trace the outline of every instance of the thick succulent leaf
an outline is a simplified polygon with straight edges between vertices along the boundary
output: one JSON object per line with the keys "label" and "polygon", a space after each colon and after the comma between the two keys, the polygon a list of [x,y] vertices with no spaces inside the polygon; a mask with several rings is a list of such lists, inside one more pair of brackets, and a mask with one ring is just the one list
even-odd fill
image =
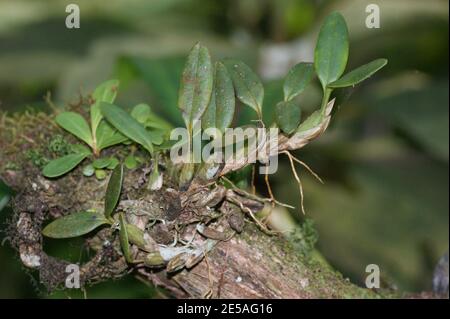
{"label": "thick succulent leaf", "polygon": [[82,172],[84,176],[89,177],[94,175],[95,171],[95,169],[92,164],[89,164],[84,167],[83,168]]}
{"label": "thick succulent leaf", "polygon": [[148,130],[148,133],[151,139],[153,144],[158,145],[162,144],[163,140],[164,142],[164,137],[166,133],[166,131],[162,130]]}
{"label": "thick succulent leaf", "polygon": [[299,126],[301,118],[301,110],[298,104],[294,101],[290,100],[291,101],[279,102],[276,106],[276,122],[283,132],[289,134],[295,131],[295,129]]}
{"label": "thick succulent leaf", "polygon": [[128,241],[133,244],[138,246],[141,249],[146,249],[146,241],[144,237],[144,233],[143,230],[132,224],[126,224],[126,228],[128,237]]}
{"label": "thick succulent leaf", "polygon": [[260,80],[256,74],[251,70],[251,68],[241,61],[233,59],[227,59],[223,61],[229,72],[233,82],[237,97],[240,101],[254,109],[257,113],[260,118],[262,117],[262,108],[264,96],[264,88]]}
{"label": "thick succulent leaf", "polygon": [[86,211],[82,212],[75,213],[59,218],[52,222],[44,228],[42,232],[45,236],[53,238],[66,238],[77,237],[88,233],[98,227],[104,224],[108,223],[104,215],[96,212]]}
{"label": "thick succulent leaf", "polygon": [[129,139],[128,138],[109,125],[106,121],[102,120],[97,129],[96,133],[97,149],[101,150],[111,146],[125,142]]}
{"label": "thick succulent leaf", "polygon": [[233,84],[228,72],[224,64],[218,61],[215,65],[213,94],[212,94],[210,102],[202,117],[202,127],[206,129],[212,127],[219,129],[222,133],[232,123],[235,109],[235,101]]}
{"label": "thick succulent leaf", "polygon": [[112,170],[116,168],[120,163],[120,162],[116,157],[112,157],[110,162],[108,166],[106,167],[111,170]]}
{"label": "thick succulent leaf", "polygon": [[123,165],[118,165],[113,171],[109,180],[105,196],[105,211],[104,213],[106,218],[109,218],[113,212],[119,200],[122,187],[123,177]]}
{"label": "thick succulent leaf", "polygon": [[107,174],[105,170],[103,169],[96,169],[95,172],[95,176],[98,180],[102,180],[106,178],[107,176]]}
{"label": "thick succulent leaf", "polygon": [[132,262],[132,257],[131,257],[129,240],[128,235],[127,224],[124,217],[123,213],[120,213],[119,216],[120,228],[119,233],[119,237],[122,250],[124,256],[127,262],[130,263]]}
{"label": "thick succulent leaf", "polygon": [[124,160],[124,164],[127,169],[133,169],[137,167],[138,163],[135,156],[130,154]]}
{"label": "thick succulent leaf", "polygon": [[112,160],[112,158],[110,157],[102,157],[104,158],[99,158],[94,160],[92,164],[92,166],[96,169],[102,169],[107,168],[110,164]]}
{"label": "thick succulent leaf", "polygon": [[302,92],[310,83],[314,75],[314,68],[312,63],[307,63],[301,62],[296,65],[290,69],[285,79],[283,88],[284,96],[285,101],[288,101],[292,99]]}
{"label": "thick succulent leaf", "polygon": [[308,130],[315,127],[321,123],[323,119],[324,116],[320,110],[318,110],[314,112],[303,122],[301,124],[296,131],[299,132],[307,131]]}
{"label": "thick succulent leaf", "polygon": [[159,116],[154,113],[149,105],[142,103],[137,105],[133,108],[131,112],[131,116],[137,120],[138,122],[142,124],[147,128],[163,130],[169,130],[173,127],[171,124]]}
{"label": "thick succulent leaf", "polygon": [[152,139],[144,127],[125,111],[119,107],[113,104],[102,102],[100,106],[102,113],[105,117],[117,130],[130,139],[141,145],[151,153],[153,153]]}
{"label": "thick succulent leaf", "polygon": [[91,126],[93,134],[96,134],[99,125],[102,119],[102,115],[100,109],[100,103],[103,102],[113,103],[116,97],[118,89],[119,84],[119,80],[109,80],[99,85],[94,91],[92,95],[94,102],[91,106],[90,110],[91,120]]}
{"label": "thick succulent leaf", "polygon": [[92,147],[93,143],[91,131],[88,124],[84,118],[80,114],[72,112],[63,112],[56,116],[55,120],[57,124],[86,143]]}
{"label": "thick succulent leaf", "polygon": [[191,130],[195,121],[200,119],[208,105],[211,97],[213,82],[213,73],[211,60],[209,52],[207,48],[197,43],[191,50],[184,68],[181,80],[178,103],[178,106],[182,112],[183,118],[188,129]]}
{"label": "thick succulent leaf", "polygon": [[57,159],[51,161],[44,167],[42,172],[45,177],[52,178],[60,176],[67,173],[73,169],[87,157],[91,154],[88,152],[84,152],[82,153],[70,154]]}
{"label": "thick succulent leaf", "polygon": [[346,74],[336,81],[333,82],[327,85],[330,88],[340,88],[353,86],[367,79],[386,65],[388,61],[385,59],[378,59],[359,67]]}
{"label": "thick succulent leaf", "polygon": [[315,50],[315,57],[314,64],[316,72],[324,89],[330,83],[335,81],[342,75],[345,70],[348,59],[349,45],[347,25],[342,15],[338,12],[334,12],[327,17],[321,28]]}
{"label": "thick succulent leaf", "polygon": [[136,119],[139,123],[144,124],[150,116],[152,112],[151,113],[151,109],[149,105],[144,103],[140,103],[133,107],[133,108],[130,114],[131,114],[132,117]]}

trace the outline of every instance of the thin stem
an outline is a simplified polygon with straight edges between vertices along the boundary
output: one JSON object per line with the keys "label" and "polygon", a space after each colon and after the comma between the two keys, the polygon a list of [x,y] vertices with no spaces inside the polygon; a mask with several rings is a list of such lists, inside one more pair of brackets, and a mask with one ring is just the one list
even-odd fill
{"label": "thin stem", "polygon": [[321,104],[321,111],[322,115],[324,115],[326,110],[326,105],[327,107],[330,98],[331,92],[332,94],[333,89],[327,88],[325,88],[323,98]]}

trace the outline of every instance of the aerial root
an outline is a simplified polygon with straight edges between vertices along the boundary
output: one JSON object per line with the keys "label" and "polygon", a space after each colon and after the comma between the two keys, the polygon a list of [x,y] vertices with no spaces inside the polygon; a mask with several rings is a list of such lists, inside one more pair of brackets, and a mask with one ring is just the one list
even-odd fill
{"label": "aerial root", "polygon": [[291,169],[297,182],[299,188],[301,207],[301,211],[305,216],[304,199],[303,186],[301,181],[296,170],[294,162],[296,162],[300,164],[310,172],[319,182],[323,184],[324,183],[322,179],[305,163],[291,154],[288,150],[281,152],[287,155],[290,162]]}
{"label": "aerial root", "polygon": [[274,196],[272,190],[269,179],[268,168],[268,166],[266,166],[265,171],[265,182],[270,198],[272,206],[273,207],[275,207],[275,201],[276,201]]}
{"label": "aerial root", "polygon": [[303,187],[300,179],[297,173],[294,162],[293,156],[287,151],[283,151],[283,153],[287,155],[290,162],[291,169],[297,182],[299,188],[300,198],[301,211],[305,216],[304,200]]}
{"label": "aerial root", "polygon": [[297,158],[287,151],[282,152],[284,153],[288,153],[292,159],[296,162],[300,164],[308,170],[311,174],[313,176],[321,183],[324,184],[323,180],[319,177],[319,175],[312,170],[306,163]]}

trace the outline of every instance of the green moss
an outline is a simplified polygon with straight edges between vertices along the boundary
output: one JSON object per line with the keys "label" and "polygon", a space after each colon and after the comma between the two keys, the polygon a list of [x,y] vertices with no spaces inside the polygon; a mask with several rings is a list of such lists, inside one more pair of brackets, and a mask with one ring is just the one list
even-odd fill
{"label": "green moss", "polygon": [[297,250],[300,255],[308,259],[311,254],[318,239],[318,233],[314,226],[314,222],[310,219],[306,219],[300,227],[295,228],[295,230],[289,235],[288,239],[291,243],[293,247]]}
{"label": "green moss", "polygon": [[33,163],[36,167],[41,168],[45,166],[49,161],[49,159],[45,157],[41,151],[36,149],[29,149],[25,151],[25,155],[27,159]]}
{"label": "green moss", "polygon": [[57,155],[59,157],[64,156],[70,153],[72,148],[71,144],[70,144],[66,141],[62,135],[58,134],[57,133],[50,141],[48,145],[48,150],[53,153]]}

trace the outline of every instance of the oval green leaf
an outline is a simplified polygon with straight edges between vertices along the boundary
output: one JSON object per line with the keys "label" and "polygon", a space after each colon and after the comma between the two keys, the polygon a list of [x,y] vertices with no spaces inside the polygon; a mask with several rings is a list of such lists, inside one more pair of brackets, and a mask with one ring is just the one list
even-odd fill
{"label": "oval green leaf", "polygon": [[132,111],[131,112],[131,116],[136,119],[139,123],[144,124],[146,124],[145,123],[151,115],[152,112],[150,106],[146,104],[142,103],[133,107]]}
{"label": "oval green leaf", "polygon": [[330,88],[340,88],[353,86],[367,79],[386,65],[388,61],[385,59],[378,59],[359,67],[352,71],[346,74],[336,81],[335,81],[327,85]]}
{"label": "oval green leaf", "polygon": [[120,164],[120,162],[116,157],[112,157],[110,163],[107,167],[107,169],[113,170],[114,169]]}
{"label": "oval green leaf", "polygon": [[141,249],[146,249],[146,243],[143,230],[132,224],[126,224],[126,228],[129,242],[133,244],[138,246]]}
{"label": "oval green leaf", "polygon": [[92,164],[95,169],[100,169],[107,168],[111,162],[112,160],[112,158],[110,157],[103,157],[105,158],[101,158],[94,160]]}
{"label": "oval green leaf", "polygon": [[106,218],[109,218],[113,212],[119,200],[122,187],[123,177],[123,165],[118,165],[112,172],[111,176],[109,180],[105,196],[105,214]]}
{"label": "oval green leaf", "polygon": [[102,113],[105,117],[117,130],[130,139],[141,145],[148,151],[153,154],[153,149],[151,137],[143,126],[125,111],[116,105],[105,102],[102,102],[100,106]]}
{"label": "oval green leaf", "polygon": [[324,90],[328,84],[337,80],[342,75],[345,70],[348,59],[349,45],[347,25],[342,15],[338,12],[334,12],[327,17],[320,31],[315,49],[314,62],[315,69]]}
{"label": "oval green leaf", "polygon": [[314,68],[312,63],[307,63],[301,62],[303,63],[299,63],[289,70],[285,80],[283,88],[285,101],[291,100],[302,92],[308,86],[312,79],[314,75]]}
{"label": "oval green leaf", "polygon": [[213,94],[212,94],[210,102],[202,117],[202,127],[206,129],[212,127],[219,129],[223,133],[228,126],[232,123],[235,109],[235,101],[233,84],[228,72],[224,64],[220,62],[216,62],[215,66]]}
{"label": "oval green leaf", "polygon": [[95,171],[95,170],[92,164],[89,164],[84,167],[83,166],[83,171],[82,171],[84,176],[89,177],[93,175],[94,175]]}
{"label": "oval green leaf", "polygon": [[96,169],[95,172],[95,176],[98,180],[102,180],[106,178],[107,176],[107,174],[105,170],[103,169]]}
{"label": "oval green leaf", "polygon": [[84,118],[80,114],[72,112],[63,112],[56,116],[55,120],[57,124],[86,143],[92,147],[93,143],[91,132],[88,124]]}
{"label": "oval green leaf", "polygon": [[130,154],[124,160],[124,164],[127,169],[133,169],[137,167],[138,163],[135,156]]}
{"label": "oval green leaf", "polygon": [[96,134],[99,125],[102,119],[102,115],[100,109],[100,103],[103,102],[113,103],[116,97],[119,85],[119,80],[113,80],[105,81],[97,87],[94,91],[92,95],[94,102],[90,109],[91,121],[91,125],[93,134]]}
{"label": "oval green leaf", "polygon": [[301,124],[296,131],[299,132],[301,132],[306,131],[315,127],[320,124],[323,120],[324,116],[321,111],[322,110],[316,110],[303,122]]}
{"label": "oval green leaf", "polygon": [[162,130],[168,130],[172,129],[172,125],[164,119],[154,113],[151,109],[149,105],[142,103],[137,105],[133,108],[131,112],[131,116],[137,120],[140,123],[144,125],[144,127],[153,129]]}
{"label": "oval green leaf", "polygon": [[182,75],[179,93],[178,106],[182,113],[183,118],[187,127],[190,132],[192,131],[193,123],[201,118],[210,101],[213,84],[213,73],[211,60],[209,52],[207,48],[197,43],[191,50],[184,68]]}
{"label": "oval green leaf", "polygon": [[52,222],[44,228],[42,232],[45,236],[53,238],[68,238],[77,237],[88,233],[98,227],[104,224],[108,223],[103,214],[95,212],[87,211],[75,213],[59,218]]}
{"label": "oval green leaf", "polygon": [[97,129],[96,133],[97,149],[101,150],[111,146],[125,142],[129,139],[128,138],[113,128],[105,121],[101,121]]}
{"label": "oval green leaf", "polygon": [[275,112],[276,116],[276,122],[283,132],[287,134],[291,134],[299,126],[301,118],[301,110],[298,104],[294,101],[290,100],[291,101],[279,102],[276,106]]}
{"label": "oval green leaf", "polygon": [[251,70],[251,68],[241,61],[233,59],[227,59],[223,61],[229,72],[233,82],[237,97],[240,101],[254,109],[257,113],[260,119],[262,116],[262,108],[264,96],[264,88],[260,80],[256,74]]}
{"label": "oval green leaf", "polygon": [[130,251],[130,247],[127,228],[125,220],[123,213],[120,213],[119,216],[120,228],[119,233],[119,237],[122,250],[124,256],[127,262],[130,263],[132,262],[132,259]]}
{"label": "oval green leaf", "polygon": [[86,153],[69,154],[63,157],[50,161],[43,169],[43,174],[45,177],[52,178],[60,176],[67,173],[73,169],[86,158],[90,154],[86,152]]}

